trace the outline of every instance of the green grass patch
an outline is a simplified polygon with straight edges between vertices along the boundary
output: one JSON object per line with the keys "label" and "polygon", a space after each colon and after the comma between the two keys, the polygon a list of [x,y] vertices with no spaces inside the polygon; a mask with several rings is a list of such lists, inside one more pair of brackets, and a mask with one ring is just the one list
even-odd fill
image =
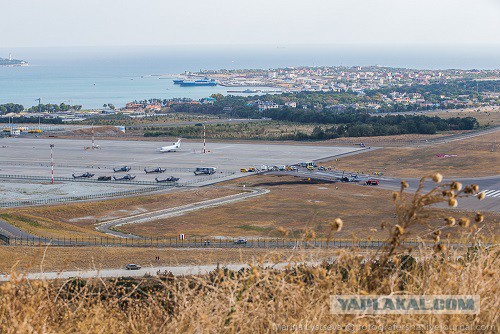
{"label": "green grass patch", "polygon": [[3,213],[4,214],[0,214],[0,218],[1,218],[11,223],[19,222],[26,223],[33,227],[39,227],[41,226],[39,222],[20,215],[18,215]]}

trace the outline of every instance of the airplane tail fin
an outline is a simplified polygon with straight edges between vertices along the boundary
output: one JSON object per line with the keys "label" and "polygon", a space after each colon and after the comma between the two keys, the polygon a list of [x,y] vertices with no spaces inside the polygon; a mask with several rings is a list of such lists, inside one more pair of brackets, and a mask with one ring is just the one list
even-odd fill
{"label": "airplane tail fin", "polygon": [[177,142],[176,141],[176,146],[180,147],[182,138],[179,138]]}

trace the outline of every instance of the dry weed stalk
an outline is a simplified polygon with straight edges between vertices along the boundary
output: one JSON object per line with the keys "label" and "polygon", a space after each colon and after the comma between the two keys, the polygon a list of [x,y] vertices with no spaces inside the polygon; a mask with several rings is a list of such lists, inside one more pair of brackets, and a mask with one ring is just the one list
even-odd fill
{"label": "dry weed stalk", "polygon": [[[447,203],[449,207],[456,207],[459,199],[464,197],[475,196],[480,200],[484,198],[484,192],[479,193],[479,187],[474,184],[468,185],[464,187],[460,182],[452,181],[453,182],[442,183],[443,177],[440,173],[436,173],[421,178],[416,191],[412,196],[404,191],[409,187],[407,181],[401,181],[400,192],[394,192],[392,196],[396,211],[397,223],[392,226],[382,226],[383,229],[389,227],[390,238],[389,239],[383,255],[384,262],[389,261],[393,255],[397,254],[403,240],[411,234],[411,229],[417,225],[424,225],[430,228],[431,232],[423,236],[416,236],[422,239],[425,236],[431,235],[435,243],[435,251],[444,251],[446,246],[441,241],[441,228],[456,226],[457,222],[456,218],[452,216],[443,217],[443,214],[434,209],[432,206],[440,203]],[[458,225],[464,228],[469,228],[469,232],[474,233],[477,238],[478,227],[470,228],[470,219],[466,217],[460,217],[458,220]],[[430,178],[436,185],[430,190],[424,193],[424,188]],[[477,223],[482,223],[484,219],[483,215],[477,211],[474,220]],[[444,218],[444,224],[436,226],[430,223],[439,219],[441,222]]]}

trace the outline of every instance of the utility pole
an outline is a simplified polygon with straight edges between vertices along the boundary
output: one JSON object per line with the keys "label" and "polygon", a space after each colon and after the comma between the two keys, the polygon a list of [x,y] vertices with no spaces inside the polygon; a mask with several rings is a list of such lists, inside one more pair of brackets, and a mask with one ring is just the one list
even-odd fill
{"label": "utility pole", "polygon": [[95,149],[95,145],[94,130],[94,125],[92,122],[92,149]]}
{"label": "utility pole", "polygon": [[203,152],[205,155],[206,151],[206,126],[204,122],[203,127]]}
{"label": "utility pole", "polygon": [[54,167],[53,152],[54,144],[50,144],[50,148],[51,154],[50,152],[51,162],[51,184],[54,184]]}

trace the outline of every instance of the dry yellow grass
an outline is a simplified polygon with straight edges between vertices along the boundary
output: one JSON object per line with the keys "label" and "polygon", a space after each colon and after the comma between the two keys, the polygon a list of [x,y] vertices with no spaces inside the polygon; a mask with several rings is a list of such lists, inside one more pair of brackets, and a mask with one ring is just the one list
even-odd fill
{"label": "dry yellow grass", "polygon": [[[331,218],[342,217],[346,222],[345,227],[336,237],[345,239],[364,238],[387,239],[387,231],[381,230],[381,224],[390,224],[396,222],[396,217],[390,191],[377,188],[343,183],[312,183],[290,176],[267,176],[258,175],[225,183],[261,187],[271,190],[268,194],[237,203],[190,213],[182,216],[139,224],[122,225],[119,230],[150,237],[165,236],[177,236],[180,232],[190,236],[204,237],[217,236],[277,237],[283,235],[277,228],[284,228],[290,232],[289,237],[302,236],[304,228],[314,229],[318,237],[324,237],[328,234]],[[500,215],[487,213],[487,218],[492,227],[498,225]],[[423,226],[417,232],[428,231]]]}
{"label": "dry yellow grass", "polygon": [[[398,177],[417,177],[439,171],[449,177],[474,177],[496,175],[500,173],[500,132],[493,133],[459,141],[455,141],[444,144],[418,148],[385,148],[322,163],[326,166],[331,166],[341,170],[360,171],[365,173],[382,172],[386,175]],[[438,157],[437,154],[458,155],[449,157]]]}
{"label": "dry yellow grass", "polygon": [[35,235],[45,237],[69,237],[100,236],[104,235],[95,230],[95,224],[101,221],[122,217],[149,211],[163,209],[233,194],[239,192],[231,189],[208,187],[204,188],[183,190],[162,194],[131,197],[93,202],[82,202],[78,203],[7,209],[0,210],[0,217],[23,230]]}
{"label": "dry yellow grass", "polygon": [[495,106],[493,107],[470,108],[451,110],[441,110],[427,113],[426,115],[431,116],[437,116],[443,118],[461,117],[462,118],[468,117],[472,117],[476,118],[480,126],[492,126],[500,124],[500,106]]}
{"label": "dry yellow grass", "polygon": [[[308,266],[296,267],[281,271],[256,267],[237,273],[219,269],[206,276],[186,277],[166,277],[162,280],[154,279],[121,279],[113,281],[89,280],[53,282],[36,282],[16,281],[0,285],[0,333],[273,333],[283,328],[290,328],[284,332],[312,332],[311,328],[331,326],[331,332],[364,332],[381,331],[427,333],[430,326],[438,326],[436,332],[498,333],[500,301],[499,250],[495,248],[488,251],[479,250],[476,257],[470,258],[464,253],[450,253],[417,263],[408,262],[380,271],[376,264],[363,264],[362,258],[347,254],[340,256],[336,262],[315,267]],[[338,315],[330,313],[330,295],[367,295],[410,294],[419,295],[479,295],[481,299],[480,315],[453,314],[449,315],[386,315],[370,316]],[[452,329],[458,326],[474,326],[467,330],[444,330],[445,326]],[[290,330],[293,326],[302,326],[302,330]],[[455,260],[460,254],[466,260]]]}

